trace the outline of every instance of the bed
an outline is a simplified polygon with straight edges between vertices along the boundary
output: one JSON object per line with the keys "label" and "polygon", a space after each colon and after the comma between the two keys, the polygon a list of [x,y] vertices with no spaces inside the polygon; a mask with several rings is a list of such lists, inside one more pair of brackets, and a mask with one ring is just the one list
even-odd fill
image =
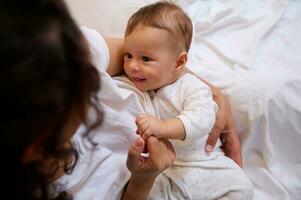
{"label": "bed", "polygon": [[[301,1],[297,0],[174,0],[174,2],[182,6],[192,19],[194,26],[194,35],[189,57],[188,67],[203,78],[218,87],[227,95],[230,102],[241,142],[244,161],[244,170],[254,185],[255,189],[254,200],[297,200],[301,198],[301,65]],[[154,2],[154,0],[129,0],[125,1],[109,0],[68,0],[69,7],[78,23],[95,29],[105,36],[116,37],[123,37],[126,22],[129,16],[143,5]]]}

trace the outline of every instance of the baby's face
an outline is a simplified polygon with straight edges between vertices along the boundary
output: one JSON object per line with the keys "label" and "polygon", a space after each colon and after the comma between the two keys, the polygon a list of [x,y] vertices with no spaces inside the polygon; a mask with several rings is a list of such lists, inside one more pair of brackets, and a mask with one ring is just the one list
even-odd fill
{"label": "baby's face", "polygon": [[177,76],[176,68],[177,58],[178,55],[174,52],[176,51],[171,48],[170,39],[170,34],[168,31],[152,27],[139,25],[133,30],[133,32],[125,37],[124,52],[124,69],[126,74],[133,82],[138,89],[142,91],[154,90],[171,83],[175,81]]}

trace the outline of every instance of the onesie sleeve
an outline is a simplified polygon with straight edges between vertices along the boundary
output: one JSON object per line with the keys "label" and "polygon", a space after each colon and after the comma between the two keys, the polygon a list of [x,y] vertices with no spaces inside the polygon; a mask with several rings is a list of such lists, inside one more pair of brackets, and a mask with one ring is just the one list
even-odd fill
{"label": "onesie sleeve", "polygon": [[208,86],[192,74],[188,74],[183,76],[181,92],[182,109],[180,113],[177,117],[181,120],[184,126],[186,134],[185,140],[194,140],[199,138],[201,134],[209,134],[215,122],[215,117],[217,110],[217,106],[213,99],[212,94]]}

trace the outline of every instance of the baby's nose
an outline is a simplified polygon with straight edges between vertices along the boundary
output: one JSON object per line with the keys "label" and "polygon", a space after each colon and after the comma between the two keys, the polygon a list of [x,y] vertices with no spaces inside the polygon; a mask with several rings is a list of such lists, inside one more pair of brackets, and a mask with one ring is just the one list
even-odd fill
{"label": "baby's nose", "polygon": [[129,64],[131,70],[134,71],[139,71],[140,69],[138,62],[134,60],[132,60]]}

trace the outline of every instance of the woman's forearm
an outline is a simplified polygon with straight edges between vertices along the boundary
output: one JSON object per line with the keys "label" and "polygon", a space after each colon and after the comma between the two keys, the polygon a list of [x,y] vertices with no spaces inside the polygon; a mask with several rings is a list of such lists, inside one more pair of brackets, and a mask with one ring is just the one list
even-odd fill
{"label": "woman's forearm", "polygon": [[124,193],[122,197],[122,200],[146,200],[152,187],[155,180],[155,178],[142,179],[138,178],[132,176],[125,189]]}

